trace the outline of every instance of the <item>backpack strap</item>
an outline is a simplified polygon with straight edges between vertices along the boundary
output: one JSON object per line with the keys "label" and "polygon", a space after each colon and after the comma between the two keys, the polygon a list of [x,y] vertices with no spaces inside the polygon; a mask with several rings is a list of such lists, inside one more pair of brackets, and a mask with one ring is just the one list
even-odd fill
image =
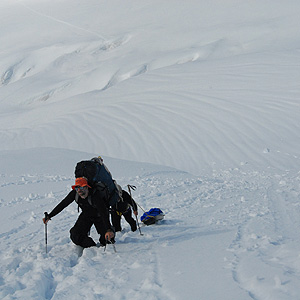
{"label": "backpack strap", "polygon": [[79,202],[78,201],[79,197],[78,193],[76,193],[75,198],[75,202],[77,203],[78,207],[77,206],[78,212],[79,214]]}
{"label": "backpack strap", "polygon": [[87,199],[89,204],[93,207],[95,207],[92,202],[92,198],[90,194],[88,195],[88,199]]}

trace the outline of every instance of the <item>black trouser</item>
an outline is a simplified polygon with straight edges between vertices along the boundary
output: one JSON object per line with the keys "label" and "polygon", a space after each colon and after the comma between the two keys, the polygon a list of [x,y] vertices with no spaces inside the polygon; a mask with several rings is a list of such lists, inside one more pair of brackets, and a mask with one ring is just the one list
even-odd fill
{"label": "black trouser", "polygon": [[88,214],[84,212],[82,212],[79,216],[74,226],[71,228],[70,233],[70,237],[74,244],[81,246],[84,248],[95,246],[96,244],[93,239],[89,237],[89,233],[92,226],[93,225],[94,225],[96,229],[98,234],[100,234],[100,243],[104,245],[105,243],[105,232],[103,224],[101,217],[92,217]]}
{"label": "black trouser", "polygon": [[[119,231],[121,231],[121,215],[119,215],[116,211],[112,211],[111,218],[112,216],[112,224],[114,227],[116,232]],[[134,232],[137,228],[135,220],[132,217],[132,212],[130,208],[128,208],[128,210],[124,213],[122,214],[127,222],[130,224],[132,232],[133,230]]]}

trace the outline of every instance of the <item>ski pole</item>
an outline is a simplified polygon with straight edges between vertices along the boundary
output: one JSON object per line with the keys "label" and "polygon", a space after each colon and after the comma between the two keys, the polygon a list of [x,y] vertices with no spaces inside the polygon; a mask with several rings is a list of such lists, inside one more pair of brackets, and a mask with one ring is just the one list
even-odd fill
{"label": "ski pole", "polygon": [[46,255],[47,253],[47,222],[46,222],[48,218],[48,213],[47,212],[43,213],[45,214],[45,223],[46,221],[45,226],[45,245]]}
{"label": "ski pole", "polygon": [[113,248],[115,253],[117,252],[116,249],[115,245],[112,243]]}
{"label": "ski pole", "polygon": [[[127,184],[128,188],[132,204],[132,205],[134,208],[133,204],[133,200],[131,192],[131,189],[134,190],[136,189],[136,187],[128,184],[128,186]],[[141,232],[141,231],[138,220],[137,216],[135,214],[136,220],[136,222],[141,236],[142,235],[143,235]]]}
{"label": "ski pole", "polygon": [[106,245],[108,244],[112,244],[115,254],[117,252],[116,249],[115,245],[113,245],[115,244],[109,241],[107,240],[109,239],[106,239],[106,243],[104,249],[104,253],[106,250]]}

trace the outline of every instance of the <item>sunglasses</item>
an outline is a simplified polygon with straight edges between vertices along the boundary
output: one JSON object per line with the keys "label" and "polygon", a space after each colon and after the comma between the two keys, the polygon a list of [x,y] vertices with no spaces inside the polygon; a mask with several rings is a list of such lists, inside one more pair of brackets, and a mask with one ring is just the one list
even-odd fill
{"label": "sunglasses", "polygon": [[75,187],[75,189],[77,192],[80,191],[84,191],[86,187],[87,186],[79,186]]}

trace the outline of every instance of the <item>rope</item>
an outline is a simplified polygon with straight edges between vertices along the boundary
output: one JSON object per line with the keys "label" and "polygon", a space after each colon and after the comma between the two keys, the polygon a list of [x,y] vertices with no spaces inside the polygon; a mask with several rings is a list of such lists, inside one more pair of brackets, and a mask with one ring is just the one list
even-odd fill
{"label": "rope", "polygon": [[151,218],[155,218],[155,216],[152,216],[148,214],[147,213],[139,204],[135,201],[137,204],[143,211],[145,213],[147,217]]}

